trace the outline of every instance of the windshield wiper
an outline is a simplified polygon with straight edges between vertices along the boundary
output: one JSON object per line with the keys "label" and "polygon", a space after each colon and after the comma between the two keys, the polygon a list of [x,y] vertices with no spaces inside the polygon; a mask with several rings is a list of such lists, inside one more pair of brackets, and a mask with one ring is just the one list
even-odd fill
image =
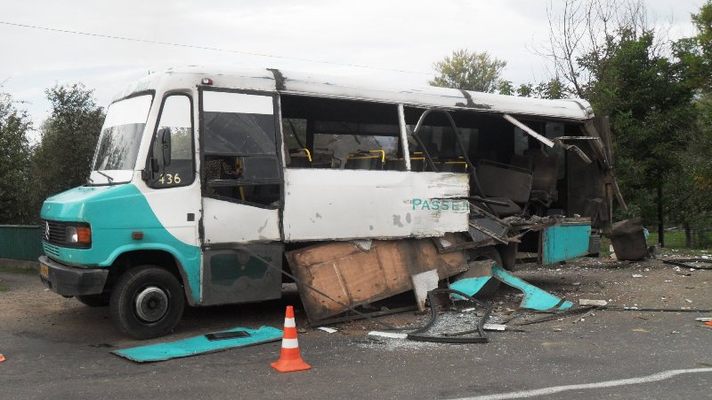
{"label": "windshield wiper", "polygon": [[103,176],[107,178],[108,184],[108,185],[112,185],[114,180],[111,176],[98,170],[95,170],[95,172],[96,172]]}

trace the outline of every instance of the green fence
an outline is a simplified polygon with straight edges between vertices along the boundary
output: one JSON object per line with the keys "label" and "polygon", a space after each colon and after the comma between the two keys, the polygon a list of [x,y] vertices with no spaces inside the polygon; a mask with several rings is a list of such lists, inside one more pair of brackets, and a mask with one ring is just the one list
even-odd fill
{"label": "green fence", "polygon": [[39,226],[23,225],[0,225],[0,258],[19,260],[35,261],[43,252],[41,243],[42,237],[42,231]]}

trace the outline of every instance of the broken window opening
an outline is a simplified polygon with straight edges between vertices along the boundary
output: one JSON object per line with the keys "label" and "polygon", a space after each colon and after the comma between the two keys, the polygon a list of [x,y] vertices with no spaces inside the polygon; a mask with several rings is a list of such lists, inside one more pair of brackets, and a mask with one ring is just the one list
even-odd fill
{"label": "broken window opening", "polygon": [[285,145],[289,156],[287,163],[287,168],[320,168],[370,170],[405,170],[396,105],[390,104],[372,103],[359,101],[284,95],[281,99],[282,107],[282,122]]}
{"label": "broken window opening", "polygon": [[261,207],[276,208],[280,205],[281,169],[277,155],[276,134],[272,96],[228,92],[204,91],[202,95],[203,107],[203,195],[221,200],[244,203]]}
{"label": "broken window opening", "polygon": [[406,119],[406,123],[410,122],[408,129],[411,133],[409,145],[409,150],[411,162],[411,170],[416,171],[457,172],[465,173],[469,172],[472,166],[469,157],[470,140],[477,135],[477,130],[470,128],[463,129],[458,126],[448,111],[435,109],[422,109],[408,108],[410,120]]}

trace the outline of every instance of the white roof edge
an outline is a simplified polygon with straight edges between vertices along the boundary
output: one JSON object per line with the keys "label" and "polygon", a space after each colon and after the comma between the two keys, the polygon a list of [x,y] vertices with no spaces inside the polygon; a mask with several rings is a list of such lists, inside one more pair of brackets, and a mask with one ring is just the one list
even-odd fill
{"label": "white roof edge", "polygon": [[[237,89],[273,91],[289,94],[364,100],[424,107],[470,110],[478,112],[509,114],[580,121],[585,121],[594,117],[593,110],[587,101],[580,99],[566,99],[556,100],[528,98],[429,86],[421,87],[400,86],[396,83],[391,85],[378,85],[342,77],[319,75],[281,69],[230,69],[191,66],[183,68],[172,68],[163,72],[151,74],[126,88],[116,99],[121,98],[142,90],[167,88],[173,85],[189,87],[199,85],[202,78],[212,78],[214,87]],[[275,80],[275,74],[280,78]]]}

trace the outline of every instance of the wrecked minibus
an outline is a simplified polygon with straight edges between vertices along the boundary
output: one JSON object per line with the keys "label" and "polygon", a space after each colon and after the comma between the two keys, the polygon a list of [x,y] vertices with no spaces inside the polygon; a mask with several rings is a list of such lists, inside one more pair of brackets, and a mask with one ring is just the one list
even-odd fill
{"label": "wrecked minibus", "polygon": [[356,306],[413,289],[410,275],[435,269],[441,279],[478,274],[471,266],[484,258],[510,269],[519,257],[532,257],[545,266],[595,252],[600,234],[610,224],[612,201],[619,195],[612,172],[609,132],[605,120],[594,118],[590,105],[580,100],[543,100],[439,88],[377,87],[280,70],[226,71],[193,67],[151,74],[127,88],[108,107],[87,184],[47,198],[42,207],[44,255],[39,259],[41,280],[53,291],[92,306],[109,306],[112,321],[122,332],[140,339],[168,334],[181,319],[184,307],[255,302],[281,298],[285,270],[295,279],[311,321],[340,313],[345,303]]}

